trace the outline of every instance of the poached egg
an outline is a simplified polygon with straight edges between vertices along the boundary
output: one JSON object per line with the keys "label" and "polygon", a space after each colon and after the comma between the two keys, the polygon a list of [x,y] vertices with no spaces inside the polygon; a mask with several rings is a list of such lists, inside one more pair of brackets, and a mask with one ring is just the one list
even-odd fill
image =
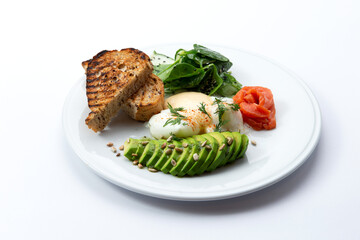
{"label": "poached egg", "polygon": [[[170,104],[174,108],[183,108],[177,112],[183,116],[177,124],[166,124],[167,120],[178,118],[171,113],[170,109],[166,109],[155,115],[150,118],[148,125],[150,132],[153,137],[158,139],[163,138],[167,138],[172,134],[178,137],[186,137],[215,131],[216,127],[219,123],[218,105],[214,103],[216,98],[197,92],[183,92],[169,97],[166,101],[166,105]],[[241,113],[239,110],[233,111],[230,106],[233,102],[233,100],[229,98],[221,98],[221,100],[226,109],[222,117],[223,124],[221,128],[224,131],[242,131],[244,127]]]}

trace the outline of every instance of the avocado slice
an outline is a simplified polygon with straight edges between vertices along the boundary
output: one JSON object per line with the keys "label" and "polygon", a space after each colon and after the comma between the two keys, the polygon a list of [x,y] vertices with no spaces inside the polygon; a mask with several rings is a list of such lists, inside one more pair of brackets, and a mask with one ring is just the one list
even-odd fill
{"label": "avocado slice", "polygon": [[216,139],[210,135],[208,134],[203,134],[202,137],[204,137],[207,141],[207,145],[211,146],[211,149],[209,150],[207,149],[209,152],[205,161],[198,170],[197,174],[199,175],[205,172],[210,164],[213,162],[216,156],[218,151],[219,145]]}
{"label": "avocado slice", "polygon": [[165,139],[166,143],[166,147],[163,149],[163,153],[162,154],[154,166],[154,168],[160,171],[161,169],[164,165],[169,159],[171,156],[173,152],[173,149],[168,147],[170,146],[169,145],[173,144],[173,140],[172,142],[167,142]]}
{"label": "avocado slice", "polygon": [[187,138],[187,139],[190,143],[192,147],[191,151],[185,165],[184,164],[183,168],[179,171],[178,176],[181,177],[185,175],[186,175],[189,170],[196,162],[193,157],[196,152],[198,154],[200,151],[200,143],[191,137]]}
{"label": "avocado slice", "polygon": [[[232,158],[235,152],[235,150],[236,142],[232,133],[230,132],[221,132],[221,133],[226,139],[226,140],[228,147],[228,151],[225,159],[221,165],[222,166],[229,162]],[[229,142],[229,139],[231,141]],[[230,143],[231,143],[232,144],[228,144]]]}
{"label": "avocado slice", "polygon": [[208,168],[207,171],[211,171],[215,170],[218,166],[222,164],[226,157],[226,153],[228,152],[228,147],[226,141],[226,139],[221,133],[217,132],[212,132],[208,134],[214,137],[217,141],[219,145],[219,148],[216,156],[214,160]]}
{"label": "avocado slice", "polygon": [[133,160],[135,160],[141,158],[141,157],[146,146],[146,142],[148,142],[151,140],[149,139],[144,138],[140,139],[140,140],[138,144],[138,147],[136,152],[136,156],[133,156]]}
{"label": "avocado slice", "polygon": [[129,138],[124,144],[124,156],[128,158],[128,159],[132,161],[140,158],[145,147],[146,146],[142,144],[143,141],[147,141],[150,139],[148,138],[143,138],[137,139]]}
{"label": "avocado slice", "polygon": [[193,135],[195,136],[191,136],[200,144],[200,151],[196,153],[198,153],[199,157],[198,161],[191,167],[187,173],[188,175],[192,176],[196,174],[197,174],[198,170],[205,161],[209,152],[205,147],[201,145],[207,144],[207,139],[202,136],[204,135]]}
{"label": "avocado slice", "polygon": [[167,141],[162,139],[161,139],[159,140],[154,140],[155,145],[155,149],[153,154],[149,160],[147,161],[146,166],[149,167],[154,167],[154,166],[163,153],[164,152],[162,148],[161,150],[161,145],[165,142]]}
{"label": "avocado slice", "polygon": [[133,154],[135,154],[139,146],[140,139],[135,139],[129,138],[124,144],[124,156],[131,160],[133,159],[132,153]]}
{"label": "avocado slice", "polygon": [[232,132],[232,134],[234,138],[234,143],[233,143],[235,147],[234,152],[232,156],[228,161],[229,163],[235,161],[237,159],[240,152],[242,148],[242,135],[238,132]]}
{"label": "avocado slice", "polygon": [[144,166],[145,166],[147,162],[153,155],[155,151],[155,148],[157,140],[150,140],[148,144],[145,147],[143,151],[143,153],[138,162]]}
{"label": "avocado slice", "polygon": [[244,155],[247,149],[249,141],[248,137],[244,134],[242,134],[242,141],[241,150],[238,156],[238,158],[242,158]]}
{"label": "avocado slice", "polygon": [[[171,154],[169,159],[168,160],[161,169],[162,172],[167,173],[173,168],[173,164],[174,162],[176,167],[177,162],[181,155],[183,150],[182,149],[182,142],[178,141],[172,141],[172,144],[175,145],[175,148],[172,149],[172,154]],[[176,148],[181,149],[181,152],[176,150]]]}
{"label": "avocado slice", "polygon": [[188,139],[183,139],[182,142],[182,150],[183,150],[182,154],[178,160],[176,166],[175,166],[170,170],[170,174],[176,176],[178,173],[183,167],[186,163],[192,149],[192,145]]}

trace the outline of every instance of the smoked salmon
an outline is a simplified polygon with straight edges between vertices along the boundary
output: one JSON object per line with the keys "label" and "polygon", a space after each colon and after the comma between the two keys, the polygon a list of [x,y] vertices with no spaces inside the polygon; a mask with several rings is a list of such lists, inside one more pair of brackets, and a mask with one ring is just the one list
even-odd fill
{"label": "smoked salmon", "polygon": [[246,86],[241,89],[233,98],[234,102],[240,106],[240,110],[243,116],[243,120],[253,128],[253,129],[258,130],[266,129],[267,130],[274,129],[276,126],[276,120],[275,115],[276,111],[274,102],[273,95],[270,89],[264,87],[256,86]]}

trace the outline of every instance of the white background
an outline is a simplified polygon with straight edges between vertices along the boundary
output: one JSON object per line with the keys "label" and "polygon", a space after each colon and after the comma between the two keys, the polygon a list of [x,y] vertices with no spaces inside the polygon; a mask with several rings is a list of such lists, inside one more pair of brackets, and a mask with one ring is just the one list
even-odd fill
{"label": "white background", "polygon": [[[0,3],[0,104],[0,239],[235,239],[360,239],[360,155],[359,146],[360,28],[360,1],[328,1],[313,0],[309,1],[184,1],[12,1]],[[307,83],[319,101],[323,118],[323,128],[319,145],[307,162],[293,174],[277,184],[259,192],[229,200],[210,202],[181,202],[155,199],[124,190],[103,180],[88,169],[68,146],[62,128],[61,118],[63,102],[69,90],[84,73],[80,63],[103,49],[140,48],[150,45],[175,42],[208,43],[245,49],[271,58],[293,70]]]}

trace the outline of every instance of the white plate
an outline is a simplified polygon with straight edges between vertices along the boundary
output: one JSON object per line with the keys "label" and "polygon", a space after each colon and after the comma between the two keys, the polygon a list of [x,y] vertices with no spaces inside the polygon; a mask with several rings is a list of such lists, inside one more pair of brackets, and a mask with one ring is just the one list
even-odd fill
{"label": "white plate", "polygon": [[[236,79],[245,86],[262,86],[270,88],[273,92],[276,109],[277,128],[270,131],[253,131],[249,133],[249,138],[257,142],[257,146],[249,145],[245,158],[229,165],[197,177],[188,177],[178,178],[161,172],[153,173],[135,166],[123,156],[117,158],[106,145],[109,142],[114,142],[117,148],[123,144],[128,137],[141,137],[145,135],[150,136],[148,129],[144,127],[144,123],[135,122],[121,112],[102,133],[96,134],[85,125],[84,121],[89,111],[85,91],[85,77],[81,78],[71,90],[64,105],[63,114],[63,125],[68,141],[75,152],[83,161],[87,165],[99,175],[117,185],[132,191],[151,196],[168,199],[197,201],[223,199],[247,194],[268,186],[282,179],[291,173],[306,161],[318,143],[321,127],[321,116],[317,101],[307,86],[301,80],[288,70],[268,59],[254,54],[239,50],[223,47],[207,45],[212,49],[216,50],[229,58],[233,63],[231,70]],[[191,49],[191,44],[159,46],[143,49],[146,53],[151,54],[153,50],[172,56],[180,48]]]}

